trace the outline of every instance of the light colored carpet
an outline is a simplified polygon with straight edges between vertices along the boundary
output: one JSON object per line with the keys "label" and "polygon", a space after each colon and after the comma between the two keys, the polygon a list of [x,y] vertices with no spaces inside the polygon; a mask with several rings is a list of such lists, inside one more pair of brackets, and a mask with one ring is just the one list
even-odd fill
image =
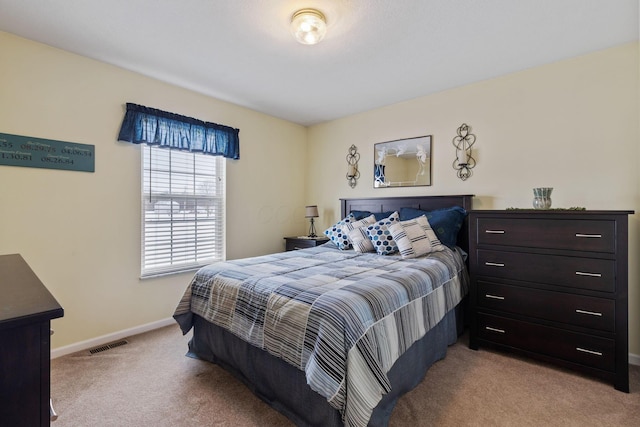
{"label": "light colored carpet", "polygon": [[[258,399],[240,382],[216,365],[186,357],[188,336],[183,338],[177,324],[128,338],[129,344],[92,355],[82,352],[52,360],[52,398],[59,417],[52,427],[78,426],[233,426],[290,427],[292,423]],[[631,394],[617,391],[607,383],[569,371],[506,354],[487,350],[473,351],[468,349],[465,335],[458,343],[450,347],[447,357],[432,367],[421,384],[399,400],[391,418],[390,427],[423,426],[640,426],[640,366],[630,366]]]}

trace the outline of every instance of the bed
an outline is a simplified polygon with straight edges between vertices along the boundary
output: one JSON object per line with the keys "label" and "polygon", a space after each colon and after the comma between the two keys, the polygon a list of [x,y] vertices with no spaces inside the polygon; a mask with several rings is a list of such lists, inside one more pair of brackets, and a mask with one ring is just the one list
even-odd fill
{"label": "bed", "polygon": [[[195,274],[174,314],[184,334],[193,328],[188,355],[219,364],[245,383],[256,395],[300,426],[386,426],[397,399],[420,383],[430,365],[445,356],[448,346],[454,343],[462,329],[462,302],[469,286],[464,253],[468,249],[466,223],[463,219],[452,243],[424,256],[383,255],[351,249],[341,250],[332,242],[317,247],[213,264],[202,268]],[[451,208],[470,210],[472,195],[442,196],[341,199],[341,218],[352,218],[356,213],[367,218],[384,218],[391,212],[437,212]]]}

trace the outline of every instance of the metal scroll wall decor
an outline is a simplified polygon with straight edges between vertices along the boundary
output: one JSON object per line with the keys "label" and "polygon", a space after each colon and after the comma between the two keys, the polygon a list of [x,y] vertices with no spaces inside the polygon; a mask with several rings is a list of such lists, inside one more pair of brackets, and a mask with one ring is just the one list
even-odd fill
{"label": "metal scroll wall decor", "polygon": [[457,136],[453,138],[452,142],[456,149],[456,157],[453,163],[453,167],[457,172],[457,177],[464,181],[472,175],[472,170],[475,166],[476,162],[472,155],[472,147],[476,139],[475,135],[470,133],[470,127],[463,123],[457,130]]}
{"label": "metal scroll wall decor", "polygon": [[357,180],[359,179],[360,175],[358,168],[358,163],[361,155],[357,151],[357,147],[352,144],[348,151],[346,158],[348,166],[346,178],[351,188],[355,188],[357,184]]}

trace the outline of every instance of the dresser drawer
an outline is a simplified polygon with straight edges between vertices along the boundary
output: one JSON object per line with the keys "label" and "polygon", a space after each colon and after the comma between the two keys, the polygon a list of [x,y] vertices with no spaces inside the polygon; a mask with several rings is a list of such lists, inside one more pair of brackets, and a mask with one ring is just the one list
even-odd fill
{"label": "dresser drawer", "polygon": [[611,299],[593,297],[580,295],[499,284],[482,281],[478,281],[477,303],[480,308],[498,310],[577,326],[610,332],[615,331],[615,301]]}
{"label": "dresser drawer", "polygon": [[596,252],[615,253],[615,221],[601,220],[583,220],[541,219],[501,218],[477,218],[477,240],[479,245],[498,245],[534,248],[547,248]]}
{"label": "dresser drawer", "polygon": [[614,260],[565,256],[498,251],[478,249],[476,253],[477,261],[477,275],[487,276],[548,284],[607,292],[615,292],[615,272],[616,264]]}
{"label": "dresser drawer", "polygon": [[608,371],[615,371],[615,349],[614,340],[605,338],[582,334],[507,318],[479,313],[478,318],[478,336],[482,339],[504,345],[591,367]]}

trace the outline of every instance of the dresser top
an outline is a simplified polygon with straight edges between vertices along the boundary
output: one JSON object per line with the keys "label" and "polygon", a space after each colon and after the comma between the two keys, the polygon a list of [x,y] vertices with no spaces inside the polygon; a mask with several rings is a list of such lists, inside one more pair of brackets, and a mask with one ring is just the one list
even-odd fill
{"label": "dresser top", "polygon": [[0,255],[0,329],[12,327],[19,323],[31,323],[44,321],[64,316],[62,308],[25,261],[20,254]]}
{"label": "dresser top", "polygon": [[481,214],[504,214],[549,215],[583,215],[587,216],[592,215],[630,215],[636,213],[632,210],[583,210],[561,209],[521,209],[490,210],[472,210],[468,213]]}

